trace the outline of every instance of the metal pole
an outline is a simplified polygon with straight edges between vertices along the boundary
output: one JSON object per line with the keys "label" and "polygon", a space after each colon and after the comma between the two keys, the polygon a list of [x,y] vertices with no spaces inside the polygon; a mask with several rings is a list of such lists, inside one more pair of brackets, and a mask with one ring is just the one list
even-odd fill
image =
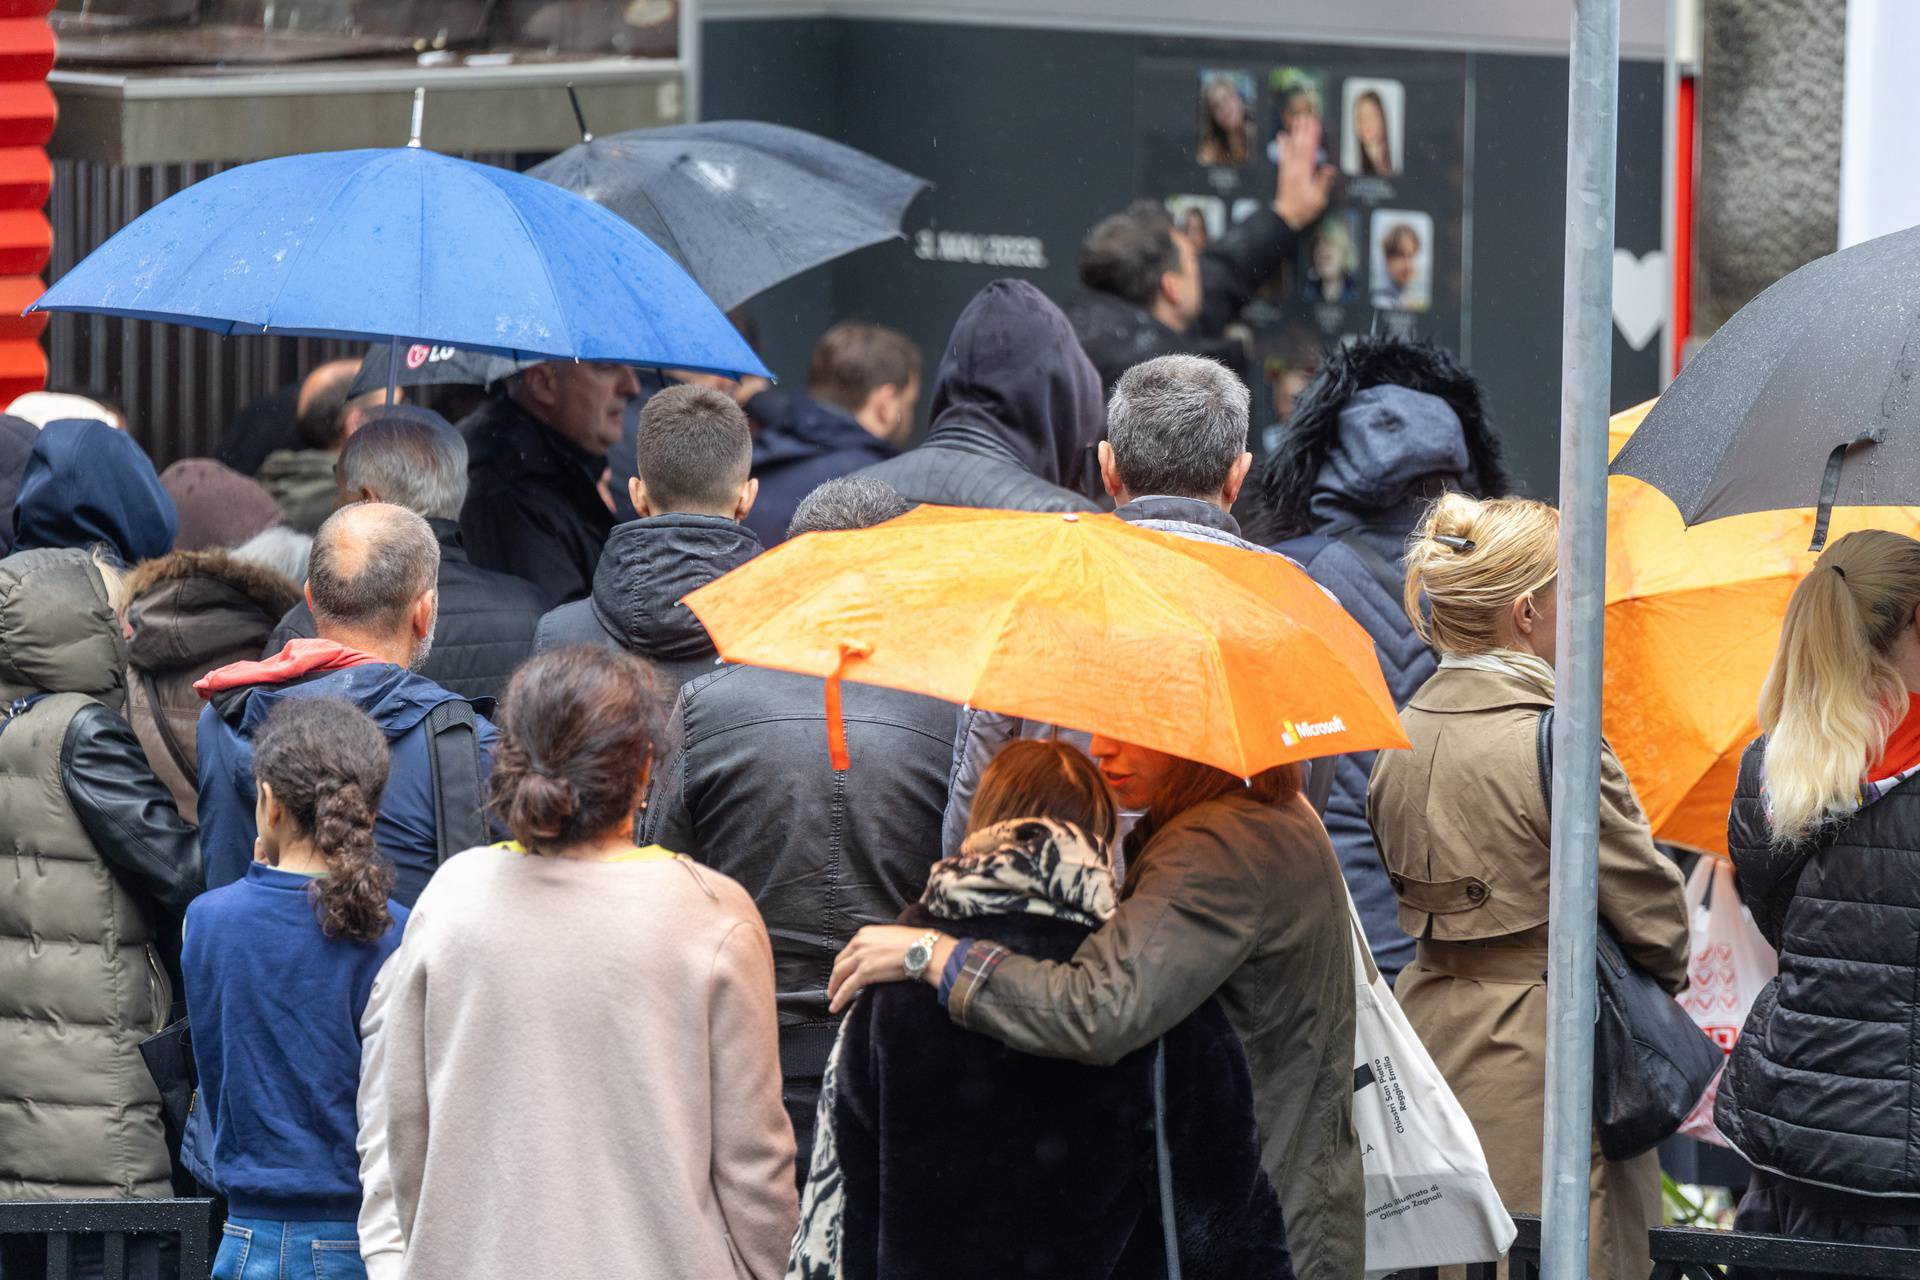
{"label": "metal pole", "polygon": [[1546,1096],[1543,1152],[1542,1273],[1546,1280],[1583,1280],[1587,1272],[1593,1038],[1596,994],[1597,867],[1606,509],[1612,338],[1612,286],[1619,51],[1619,0],[1572,0],[1561,415],[1561,532],[1554,749]]}

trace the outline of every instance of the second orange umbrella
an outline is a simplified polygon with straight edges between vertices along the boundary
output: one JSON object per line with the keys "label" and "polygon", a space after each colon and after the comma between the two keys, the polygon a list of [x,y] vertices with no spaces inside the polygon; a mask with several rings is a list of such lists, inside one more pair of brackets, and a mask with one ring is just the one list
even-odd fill
{"label": "second orange umbrella", "polygon": [[[1138,529],[1112,516],[1035,514],[925,507],[871,529],[806,535],[782,544],[685,598],[727,661],[828,677],[830,706],[837,701],[837,677],[895,688],[1105,736],[1216,766],[1240,776],[1308,758],[1407,745],[1368,633],[1299,568],[1284,558]],[[846,767],[843,738],[835,732],[836,767]]]}

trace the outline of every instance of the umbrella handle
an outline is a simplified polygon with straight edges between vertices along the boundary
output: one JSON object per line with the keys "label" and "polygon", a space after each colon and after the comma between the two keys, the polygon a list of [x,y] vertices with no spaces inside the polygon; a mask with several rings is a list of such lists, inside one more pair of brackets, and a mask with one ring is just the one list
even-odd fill
{"label": "umbrella handle", "polygon": [[842,710],[841,684],[843,674],[851,661],[869,656],[872,646],[861,643],[844,643],[840,645],[840,660],[834,672],[826,681],[825,704],[831,768],[837,772],[850,770],[850,759]]}
{"label": "umbrella handle", "polygon": [[1855,447],[1881,443],[1885,437],[1884,429],[1874,428],[1862,432],[1852,440],[1834,447],[1829,455],[1824,472],[1818,502],[1816,521],[1809,551],[1814,554],[1825,549],[1833,507],[1837,499],[1841,470],[1847,455]]}

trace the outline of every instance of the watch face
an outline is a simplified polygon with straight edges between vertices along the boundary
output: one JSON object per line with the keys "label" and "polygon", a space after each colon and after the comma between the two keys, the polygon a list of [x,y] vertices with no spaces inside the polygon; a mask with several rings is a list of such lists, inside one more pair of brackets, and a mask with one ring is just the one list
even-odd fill
{"label": "watch face", "polygon": [[905,958],[905,966],[909,972],[916,974],[924,969],[931,958],[931,949],[923,943],[917,941],[909,948]]}

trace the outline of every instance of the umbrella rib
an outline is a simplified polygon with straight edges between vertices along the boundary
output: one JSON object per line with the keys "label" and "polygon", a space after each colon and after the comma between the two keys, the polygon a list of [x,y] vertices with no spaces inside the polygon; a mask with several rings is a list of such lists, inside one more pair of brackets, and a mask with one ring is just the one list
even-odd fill
{"label": "umbrella rib", "polygon": [[[315,237],[310,234],[303,237],[291,256],[271,299],[267,306],[267,313],[260,322],[263,332],[270,328],[272,314],[289,283],[294,278],[296,267]],[[367,167],[361,164],[345,174],[314,215],[308,216],[309,227],[318,227],[322,224],[317,214],[331,210],[344,192]]]}
{"label": "umbrella rib", "polygon": [[[533,233],[516,203],[495,183],[484,175],[485,184],[508,209],[520,227],[529,245],[536,246],[535,259],[539,264],[543,278],[556,305],[556,316],[567,329],[565,348],[572,352],[576,362],[581,359],[577,344],[573,339],[573,322],[571,314],[562,302],[563,296],[554,281],[545,253],[537,250],[541,242]],[[585,197],[569,192],[568,196],[585,201]],[[482,168],[490,166],[475,166]]]}

